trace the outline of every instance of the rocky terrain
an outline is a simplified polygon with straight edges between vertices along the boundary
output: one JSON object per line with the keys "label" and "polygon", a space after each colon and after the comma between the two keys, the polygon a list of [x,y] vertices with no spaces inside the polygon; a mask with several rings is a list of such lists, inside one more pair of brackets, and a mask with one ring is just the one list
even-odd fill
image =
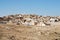
{"label": "rocky terrain", "polygon": [[0,40],[60,40],[60,16],[40,16],[42,15],[38,16],[40,15],[30,14],[17,14],[15,15],[11,15],[0,17]]}

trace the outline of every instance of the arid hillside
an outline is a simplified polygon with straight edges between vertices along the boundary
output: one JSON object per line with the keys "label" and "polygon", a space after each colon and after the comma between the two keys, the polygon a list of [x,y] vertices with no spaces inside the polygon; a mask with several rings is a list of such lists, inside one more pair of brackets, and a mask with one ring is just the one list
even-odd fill
{"label": "arid hillside", "polygon": [[18,25],[11,25],[1,24],[0,27],[0,40],[60,40],[60,26],[50,26],[42,27],[30,26]]}
{"label": "arid hillside", "polygon": [[0,17],[0,40],[60,40],[60,17],[59,16],[53,17],[49,16],[45,16],[31,15],[25,15],[20,14],[16,15],[12,15]]}

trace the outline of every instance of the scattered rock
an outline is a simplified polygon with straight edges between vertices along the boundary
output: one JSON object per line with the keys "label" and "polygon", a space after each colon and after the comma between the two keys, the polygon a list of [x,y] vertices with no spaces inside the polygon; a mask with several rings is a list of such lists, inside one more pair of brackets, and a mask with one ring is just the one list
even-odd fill
{"label": "scattered rock", "polygon": [[[21,24],[28,25],[32,26],[30,25],[42,26],[47,26],[51,24],[48,24],[48,20],[49,21],[52,23],[55,22],[53,23],[58,22],[59,22],[59,19],[60,17],[56,16],[58,17],[46,16],[40,16],[33,14],[34,15],[30,14],[23,14],[25,15],[19,14],[15,14],[17,15],[11,15],[0,17],[0,23],[4,24],[5,22],[3,21],[7,21],[7,24],[13,24],[20,25]],[[1,23],[1,21],[2,21],[2,22]]]}

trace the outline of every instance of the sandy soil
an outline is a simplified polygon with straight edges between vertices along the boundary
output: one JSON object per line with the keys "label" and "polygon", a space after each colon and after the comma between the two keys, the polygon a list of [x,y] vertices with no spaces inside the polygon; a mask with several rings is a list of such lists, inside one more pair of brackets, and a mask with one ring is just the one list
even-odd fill
{"label": "sandy soil", "polygon": [[0,40],[60,40],[60,25],[54,26],[50,26],[42,27],[30,26],[18,25],[10,25],[4,24],[0,24]]}

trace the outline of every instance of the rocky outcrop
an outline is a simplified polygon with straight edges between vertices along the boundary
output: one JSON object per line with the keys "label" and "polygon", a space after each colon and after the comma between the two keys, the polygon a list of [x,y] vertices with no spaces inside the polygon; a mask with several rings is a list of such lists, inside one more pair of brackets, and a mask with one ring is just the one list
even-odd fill
{"label": "rocky outcrop", "polygon": [[28,25],[33,26],[31,25],[38,26],[45,26],[49,25],[49,27],[51,23],[54,22],[60,22],[60,17],[56,16],[58,17],[46,16],[42,16],[31,14],[18,14],[14,15],[11,15],[0,17],[0,23],[4,22],[2,23],[4,23],[5,20],[6,22],[6,24],[14,24],[18,25],[23,24],[24,25]]}

